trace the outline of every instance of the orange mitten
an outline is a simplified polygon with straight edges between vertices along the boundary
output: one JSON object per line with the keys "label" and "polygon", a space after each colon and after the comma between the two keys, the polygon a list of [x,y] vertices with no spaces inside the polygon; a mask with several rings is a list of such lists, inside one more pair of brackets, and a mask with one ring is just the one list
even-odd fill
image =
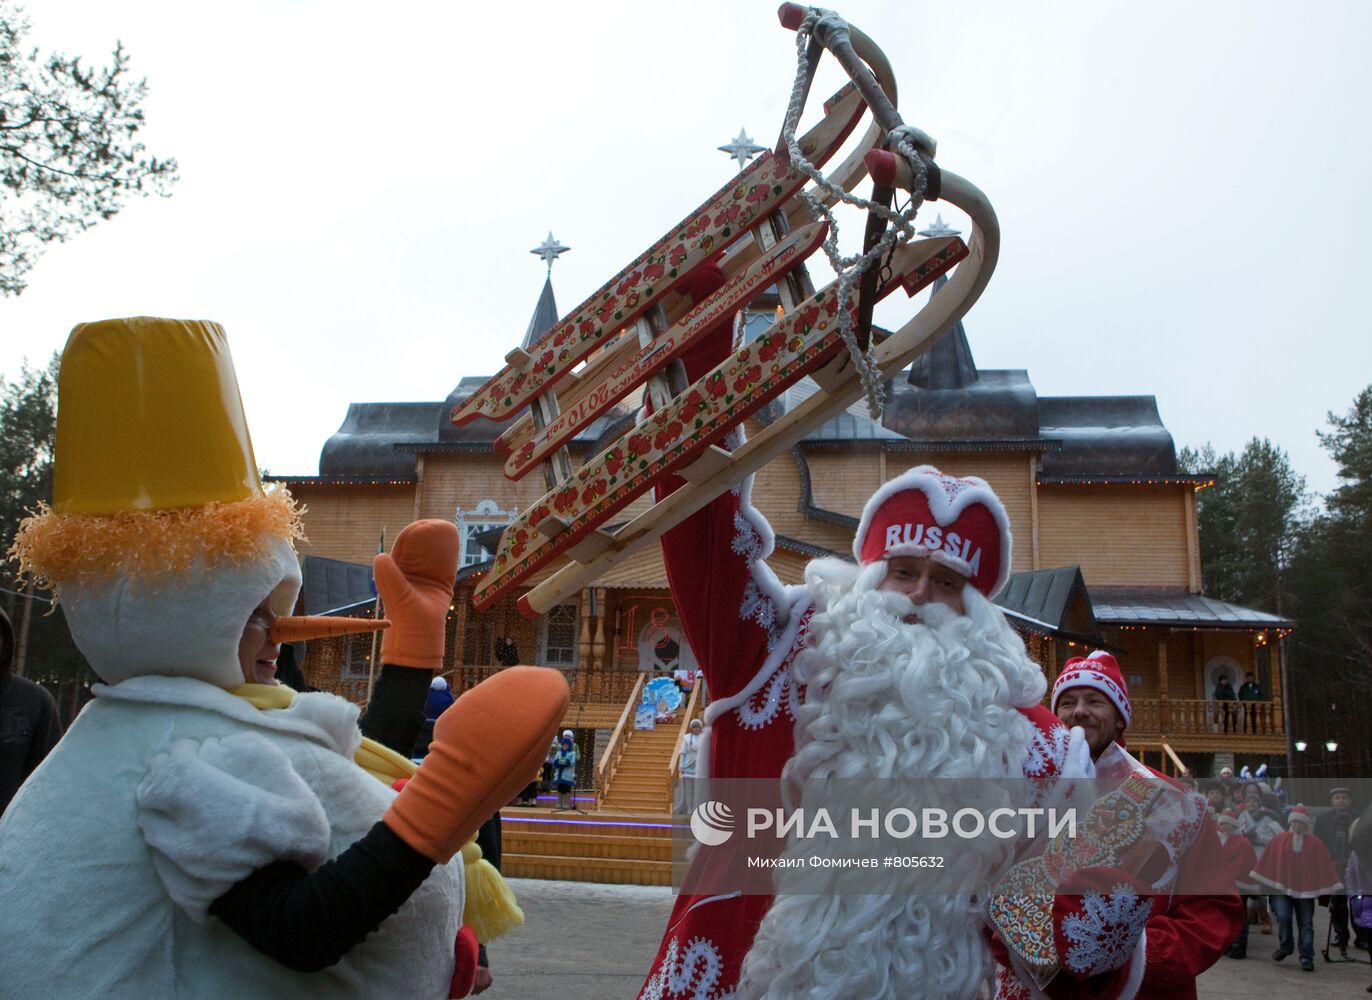
{"label": "orange mitten", "polygon": [[539,771],[551,739],[569,704],[569,688],[559,671],[537,667],[514,667],[505,669],[464,694],[438,718],[427,757],[385,813],[384,823],[411,847],[437,863],[447,863],[485,822]]}
{"label": "orange mitten", "polygon": [[439,668],[443,661],[446,615],[452,603],[459,548],[458,532],[455,523],[436,519],[426,519],[407,525],[397,536],[390,553],[379,553],[374,560],[374,575],[391,627],[382,634],[381,655],[383,663],[429,669]]}

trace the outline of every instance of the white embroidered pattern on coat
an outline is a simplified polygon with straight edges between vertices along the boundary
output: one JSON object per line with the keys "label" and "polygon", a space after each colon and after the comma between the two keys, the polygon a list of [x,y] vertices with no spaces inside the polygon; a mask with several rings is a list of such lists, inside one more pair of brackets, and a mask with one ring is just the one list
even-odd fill
{"label": "white embroidered pattern on coat", "polygon": [[749,579],[745,586],[739,613],[740,619],[744,621],[754,620],[767,634],[766,647],[769,652],[774,648],[779,637],[779,630],[777,626],[777,609],[775,603],[753,579]]}
{"label": "white embroidered pattern on coat", "polygon": [[1065,727],[1056,727],[1050,731],[1045,731],[1043,727],[1035,724],[1031,741],[1027,751],[1023,769],[1025,776],[1031,778],[1042,778],[1059,772],[1065,760],[1070,740],[1070,731]]}
{"label": "white embroidered pattern on coat", "polygon": [[760,730],[774,719],[784,703],[787,716],[793,719],[796,700],[794,688],[790,683],[789,657],[787,663],[781,665],[764,686],[750,698],[739,705],[736,710],[740,726],[748,730]]}
{"label": "white embroidered pattern on coat", "polygon": [[[773,599],[750,577],[745,586],[739,613],[741,621],[755,621],[767,634],[766,646],[769,651],[773,649],[779,637],[778,620],[778,609]],[[765,556],[762,535],[741,509],[734,512],[733,521],[735,533],[731,543],[731,551],[742,557],[750,570]]]}
{"label": "white embroidered pattern on coat", "polygon": [[674,936],[669,942],[658,969],[645,985],[638,1000],[667,1000],[680,997],[684,1000],[732,1000],[735,994],[733,989],[717,994],[713,991],[721,978],[723,961],[719,949],[707,939],[700,937],[690,938],[683,955],[678,939]]}
{"label": "white embroidered pattern on coat", "polygon": [[1062,926],[1063,935],[1071,945],[1064,959],[1066,967],[1080,975],[1088,976],[1121,969],[1131,956],[1152,910],[1152,900],[1140,897],[1124,885],[1116,885],[1107,897],[1094,892],[1083,895],[1081,912],[1065,917]]}

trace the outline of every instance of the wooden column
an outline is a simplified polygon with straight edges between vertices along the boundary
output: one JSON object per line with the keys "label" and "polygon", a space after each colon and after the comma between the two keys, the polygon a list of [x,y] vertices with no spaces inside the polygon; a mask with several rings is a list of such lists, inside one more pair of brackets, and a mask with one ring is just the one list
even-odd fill
{"label": "wooden column", "polygon": [[579,639],[579,663],[586,669],[594,670],[592,632],[592,623],[591,618],[595,603],[592,589],[586,589],[581,592],[580,609],[581,625]]}
{"label": "wooden column", "polygon": [[1037,454],[1031,452],[1028,457],[1029,494],[1030,502],[1030,530],[1031,570],[1040,570],[1039,525],[1039,513],[1037,493]]}
{"label": "wooden column", "polygon": [[1184,525],[1186,544],[1188,590],[1193,593],[1200,593],[1202,589],[1201,566],[1200,562],[1196,508],[1196,490],[1188,486],[1183,494],[1184,516]]}
{"label": "wooden column", "polygon": [[1168,635],[1166,629],[1160,629],[1157,643],[1158,679],[1159,701],[1159,726],[1162,738],[1166,739],[1170,723],[1170,709],[1168,701],[1168,660],[1167,647]]}
{"label": "wooden column", "polygon": [[[1271,668],[1269,672],[1271,689],[1269,697],[1273,704],[1271,724],[1273,732],[1280,732],[1288,738],[1288,758],[1290,754],[1290,722],[1284,696],[1283,683],[1286,672],[1286,638],[1272,639]],[[1288,766],[1288,773],[1293,773]],[[1256,673],[1256,663],[1254,669]]]}
{"label": "wooden column", "polygon": [[604,670],[609,667],[606,661],[606,640],[605,629],[606,607],[606,593],[604,588],[596,588],[594,592],[596,599],[596,612],[594,616],[594,634],[592,644],[592,661],[596,670]]}

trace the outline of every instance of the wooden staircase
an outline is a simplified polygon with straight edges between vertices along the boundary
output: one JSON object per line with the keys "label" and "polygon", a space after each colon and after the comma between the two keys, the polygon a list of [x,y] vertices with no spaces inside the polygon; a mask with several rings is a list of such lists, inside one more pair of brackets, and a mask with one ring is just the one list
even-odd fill
{"label": "wooden staircase", "polygon": [[602,794],[602,808],[631,813],[670,813],[672,792],[669,769],[679,736],[678,726],[673,724],[650,730],[629,730],[624,733],[625,747],[615,770]]}
{"label": "wooden staircase", "polygon": [[597,805],[588,813],[513,807],[502,810],[503,869],[506,874],[519,877],[651,885],[672,885],[673,855],[672,774],[677,764],[676,749],[690,718],[698,713],[703,684],[698,684],[685,705],[679,722],[650,730],[634,730],[629,724],[644,681],[641,676],[623,705],[609,742],[595,768],[596,796],[575,796],[576,803]]}
{"label": "wooden staircase", "polygon": [[502,811],[502,870],[507,876],[624,884],[670,885],[672,881],[672,818],[669,814],[646,815],[603,809],[588,816],[569,812],[552,815],[546,810],[511,808]]}

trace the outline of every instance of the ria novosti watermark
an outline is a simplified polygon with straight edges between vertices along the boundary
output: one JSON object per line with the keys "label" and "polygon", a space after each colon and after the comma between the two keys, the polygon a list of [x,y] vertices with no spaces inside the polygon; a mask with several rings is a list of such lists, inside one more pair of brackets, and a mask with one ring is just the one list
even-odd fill
{"label": "ria novosti watermark", "polygon": [[[1177,848],[1198,836],[1216,836],[1199,797],[1161,778],[1146,776],[1126,781],[999,779],[826,779],[792,782],[762,779],[711,781],[704,801],[677,816],[673,837],[674,883],[682,892],[697,894],[985,894],[1012,877],[1018,893],[1052,893],[1059,882],[1077,870],[1104,865],[1130,874],[1164,873],[1174,892],[1201,894],[1233,891],[1202,872],[1198,884],[1185,884],[1174,870]],[[793,874],[799,868],[814,874],[798,880]]]}
{"label": "ria novosti watermark", "polygon": [[[1063,835],[1074,839],[1077,835],[1077,810],[1036,807],[997,807],[986,813],[967,806],[952,813],[936,806],[917,810],[901,806],[886,810],[852,807],[837,817],[824,806],[814,810],[752,807],[746,810],[745,836],[751,838],[768,831],[777,836],[804,839],[882,837],[904,840],[920,835],[928,839],[942,839],[951,836],[968,841],[989,835],[999,839],[1034,838],[1042,831],[1051,839]],[[727,804],[712,800],[698,806],[691,816],[690,827],[695,840],[710,847],[726,843],[734,831],[733,812]]]}

